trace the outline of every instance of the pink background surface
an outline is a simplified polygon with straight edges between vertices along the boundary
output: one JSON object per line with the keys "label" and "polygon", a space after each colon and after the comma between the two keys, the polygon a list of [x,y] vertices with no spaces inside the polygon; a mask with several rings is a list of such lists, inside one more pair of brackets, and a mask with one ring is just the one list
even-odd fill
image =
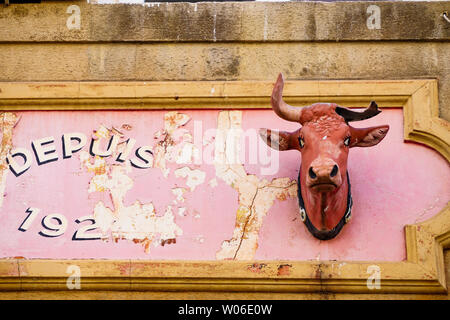
{"label": "pink background surface", "polygon": [[[126,135],[137,140],[135,148],[145,145],[154,146],[153,134],[164,127],[163,120],[164,111],[120,111],[52,112],[20,112],[22,117],[14,132],[13,146],[27,148],[32,152],[30,141],[53,135],[59,160],[39,166],[34,158],[30,170],[18,177],[8,173],[3,205],[0,209],[0,258],[19,256],[31,258],[74,259],[78,258],[119,259],[213,260],[223,241],[232,238],[239,198],[237,192],[217,177],[218,186],[212,189],[207,183],[216,176],[213,164],[187,165],[206,172],[205,182],[184,196],[186,200],[182,206],[187,207],[187,216],[181,218],[174,209],[175,222],[183,231],[174,244],[150,248],[149,254],[144,252],[142,245],[126,240],[104,242],[100,240],[72,241],[72,235],[79,227],[90,223],[75,224],[77,218],[92,214],[95,204],[100,200],[112,208],[111,199],[108,192],[87,193],[92,174],[80,166],[79,151],[69,159],[62,159],[61,137],[63,133],[84,132],[89,139],[83,151],[88,151],[92,131],[102,124],[119,128],[124,124],[129,124],[134,128]],[[402,110],[384,109],[381,114],[372,119],[353,124],[356,128],[389,123],[390,131],[379,145],[369,148],[353,148],[350,152],[348,165],[354,203],[351,220],[334,240],[320,241],[310,234],[299,218],[297,197],[275,202],[264,219],[260,232],[255,260],[375,260],[396,261],[405,259],[404,226],[429,219],[443,208],[450,197],[450,167],[446,160],[435,151],[419,144],[403,142]],[[129,175],[134,181],[134,187],[126,194],[124,204],[128,206],[139,200],[143,203],[153,202],[158,214],[163,214],[167,205],[173,205],[174,196],[170,190],[175,187],[186,187],[184,178],[175,178],[173,171],[182,165],[167,164],[172,171],[166,180],[158,168],[134,169]],[[243,129],[266,127],[294,131],[299,125],[281,120],[270,110],[243,110]],[[68,228],[62,236],[48,239],[38,234],[42,227],[39,221],[50,213],[61,213],[68,219]],[[280,168],[276,174],[263,177],[267,179],[282,177],[297,178],[301,157],[297,151],[286,151],[279,154]],[[193,121],[202,120],[203,129],[216,128],[218,111],[192,111],[182,111],[193,118],[185,127],[193,133]],[[27,215],[24,211],[29,207],[41,208],[41,213],[25,233],[17,229]],[[260,164],[245,164],[246,172],[260,176]]]}

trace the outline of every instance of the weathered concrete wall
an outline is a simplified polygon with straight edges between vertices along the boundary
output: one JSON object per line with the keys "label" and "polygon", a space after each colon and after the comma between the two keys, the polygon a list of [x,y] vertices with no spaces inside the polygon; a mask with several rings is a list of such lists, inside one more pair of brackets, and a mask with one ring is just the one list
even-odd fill
{"label": "weathered concrete wall", "polygon": [[[450,29],[441,15],[449,10],[448,1],[430,2],[391,2],[387,1],[335,2],[234,2],[216,3],[212,2],[194,3],[158,3],[143,5],[130,5],[126,4],[104,5],[89,4],[85,1],[53,1],[40,4],[11,5],[0,10],[0,41],[64,41],[87,42],[112,41],[126,42],[159,41],[163,42],[186,41],[216,42],[227,41],[235,42],[248,41],[344,41],[367,40],[450,40]],[[67,8],[75,4],[80,7],[81,29],[67,29],[66,21],[71,13],[67,13]],[[380,29],[371,29],[367,28],[368,8],[374,4],[380,9]],[[21,32],[9,32],[14,29]]]}

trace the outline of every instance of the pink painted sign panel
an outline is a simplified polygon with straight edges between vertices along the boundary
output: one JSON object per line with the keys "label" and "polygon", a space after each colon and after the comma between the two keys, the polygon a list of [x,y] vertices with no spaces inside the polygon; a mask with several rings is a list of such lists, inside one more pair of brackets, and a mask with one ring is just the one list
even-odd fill
{"label": "pink painted sign panel", "polygon": [[406,258],[403,226],[429,219],[443,208],[450,197],[450,170],[448,162],[432,149],[418,144],[403,142],[402,110],[385,109],[377,117],[354,124],[355,128],[389,123],[390,131],[380,144],[371,148],[351,148],[348,163],[354,206],[351,220],[334,240],[320,241],[310,234],[300,219],[296,183],[301,157],[297,151],[278,152],[269,148],[257,135],[260,127],[293,131],[300,125],[282,120],[270,110],[226,111],[209,110],[163,111],[82,111],[72,112],[42,111],[7,113],[3,114],[2,143],[9,148],[8,165],[2,167],[2,200],[0,210],[0,258],[11,257],[64,259],[130,259],[191,260],[239,259],[244,260],[373,260],[396,261]]}

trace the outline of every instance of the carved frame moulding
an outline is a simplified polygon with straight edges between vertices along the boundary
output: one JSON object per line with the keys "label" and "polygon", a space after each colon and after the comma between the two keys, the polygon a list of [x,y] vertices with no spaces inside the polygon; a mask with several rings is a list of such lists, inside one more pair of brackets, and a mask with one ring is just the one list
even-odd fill
{"label": "carved frame moulding", "polygon": [[[450,247],[450,203],[432,218],[422,223],[405,226],[407,260],[398,262],[356,261],[200,261],[90,260],[8,259],[0,259],[0,291],[51,290],[66,290],[67,266],[74,264],[80,266],[82,273],[82,290],[169,291],[268,292],[419,293],[447,293],[443,250]],[[270,108],[270,96],[273,84],[269,81],[259,81],[197,82],[0,82],[0,107],[2,111],[43,110],[192,109],[251,109]],[[331,101],[346,107],[367,106],[371,100],[376,100],[380,107],[403,108],[404,120],[404,139],[425,144],[436,150],[450,162],[450,124],[438,116],[437,79],[420,79],[418,80],[286,81],[284,95],[286,102],[292,105],[305,105],[320,101]],[[367,286],[367,266],[377,264],[381,270],[381,290],[370,290]],[[264,273],[255,273],[250,270],[253,265],[265,264]],[[278,274],[279,267],[290,264],[290,274]]]}

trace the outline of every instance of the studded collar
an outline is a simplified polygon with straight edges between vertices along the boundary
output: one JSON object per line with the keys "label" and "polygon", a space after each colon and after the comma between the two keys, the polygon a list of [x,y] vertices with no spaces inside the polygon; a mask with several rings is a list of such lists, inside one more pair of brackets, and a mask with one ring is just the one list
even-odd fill
{"label": "studded collar", "polygon": [[311,222],[306,211],[303,198],[301,192],[300,175],[299,171],[298,180],[298,195],[300,210],[300,215],[302,220],[305,224],[309,231],[317,238],[321,240],[328,240],[334,238],[341,230],[346,223],[350,220],[353,202],[351,194],[351,189],[349,176],[347,171],[348,192],[347,199],[347,205],[346,212],[336,226],[332,229],[328,231],[318,230]]}

